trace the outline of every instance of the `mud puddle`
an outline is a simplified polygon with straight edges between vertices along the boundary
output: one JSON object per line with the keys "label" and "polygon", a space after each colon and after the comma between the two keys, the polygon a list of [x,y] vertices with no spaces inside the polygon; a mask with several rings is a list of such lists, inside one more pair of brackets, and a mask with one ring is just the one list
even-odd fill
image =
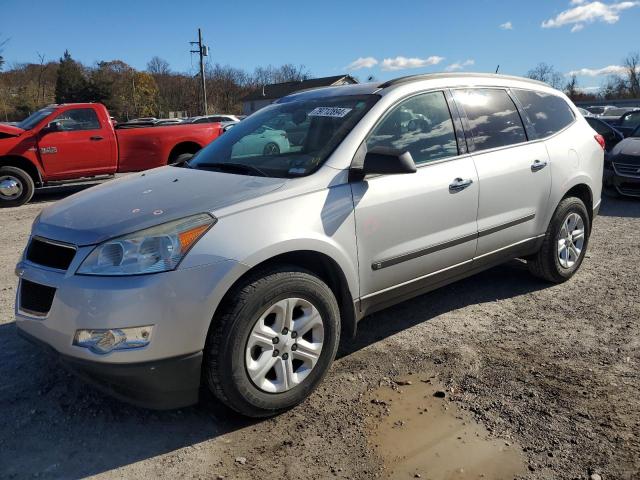
{"label": "mud puddle", "polygon": [[383,460],[386,478],[419,478],[433,480],[460,480],[473,479],[510,480],[525,473],[524,457],[520,448],[510,440],[491,438],[488,431],[481,425],[475,422],[469,413],[462,410],[449,400],[449,395],[434,378],[412,375],[395,381],[372,392],[370,400],[374,411],[371,421],[370,442]]}

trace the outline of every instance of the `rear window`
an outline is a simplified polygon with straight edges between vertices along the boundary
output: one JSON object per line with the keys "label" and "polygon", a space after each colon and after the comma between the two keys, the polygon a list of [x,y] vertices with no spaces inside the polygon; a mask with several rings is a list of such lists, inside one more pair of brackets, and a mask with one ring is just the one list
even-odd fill
{"label": "rear window", "polygon": [[634,128],[640,125],[640,111],[636,111],[638,112],[633,112],[626,115],[621,119],[620,126],[628,128]]}
{"label": "rear window", "polygon": [[512,91],[520,102],[533,127],[538,138],[546,137],[554,134],[563,129],[574,121],[575,117],[572,110],[564,99],[555,95],[546,93],[526,90],[514,89]]}
{"label": "rear window", "polygon": [[473,142],[476,150],[479,151],[521,143],[527,140],[523,125],[515,105],[505,90],[497,89],[464,89],[454,91],[456,101],[464,110],[469,121],[473,136]]}

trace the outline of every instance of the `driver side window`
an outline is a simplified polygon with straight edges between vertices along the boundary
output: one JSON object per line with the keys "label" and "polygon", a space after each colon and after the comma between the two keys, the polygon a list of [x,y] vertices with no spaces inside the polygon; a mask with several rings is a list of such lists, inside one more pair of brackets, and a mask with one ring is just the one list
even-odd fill
{"label": "driver side window", "polygon": [[60,125],[60,131],[73,131],[96,130],[101,128],[98,118],[94,110],[90,108],[82,108],[78,109],[73,109],[65,111],[56,117],[54,121],[58,122]]}
{"label": "driver side window", "polygon": [[372,132],[366,142],[368,151],[377,145],[410,152],[416,165],[458,155],[458,148],[453,124],[448,106],[443,92],[431,92],[418,95],[407,99],[391,110]]}

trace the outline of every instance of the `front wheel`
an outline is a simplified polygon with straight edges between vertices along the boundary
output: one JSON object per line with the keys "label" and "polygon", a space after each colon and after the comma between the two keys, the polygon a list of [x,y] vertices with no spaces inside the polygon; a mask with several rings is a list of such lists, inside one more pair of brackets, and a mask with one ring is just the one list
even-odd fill
{"label": "front wheel", "polygon": [[531,273],[540,278],[555,283],[561,283],[572,277],[581,265],[587,249],[590,232],[590,218],[583,202],[579,198],[569,197],[562,200],[558,206],[552,218],[544,238],[542,246],[538,252],[527,261]]}
{"label": "front wheel", "polygon": [[277,143],[272,142],[268,142],[265,146],[263,150],[263,155],[268,156],[276,155],[280,154],[280,148]]}
{"label": "front wheel", "polygon": [[27,203],[33,196],[35,188],[34,182],[30,175],[20,168],[9,166],[2,166],[0,169],[0,207],[16,207]]}
{"label": "front wheel", "polygon": [[222,311],[214,317],[205,352],[205,377],[209,387],[215,396],[229,407],[246,416],[259,417],[274,415],[294,406],[308,397],[325,376],[335,356],[339,341],[340,317],[337,302],[330,288],[312,273],[290,266],[253,276],[231,293],[221,307]]}

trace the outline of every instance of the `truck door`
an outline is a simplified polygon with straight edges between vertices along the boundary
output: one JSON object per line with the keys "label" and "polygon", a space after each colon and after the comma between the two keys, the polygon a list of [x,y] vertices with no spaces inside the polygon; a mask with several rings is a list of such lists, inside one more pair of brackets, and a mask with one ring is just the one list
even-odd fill
{"label": "truck door", "polygon": [[112,126],[105,121],[101,122],[95,110],[89,107],[82,108],[71,108],[60,113],[50,122],[51,128],[43,130],[39,137],[38,146],[41,160],[48,178],[53,179],[62,179],[103,174],[114,173],[116,166]]}

